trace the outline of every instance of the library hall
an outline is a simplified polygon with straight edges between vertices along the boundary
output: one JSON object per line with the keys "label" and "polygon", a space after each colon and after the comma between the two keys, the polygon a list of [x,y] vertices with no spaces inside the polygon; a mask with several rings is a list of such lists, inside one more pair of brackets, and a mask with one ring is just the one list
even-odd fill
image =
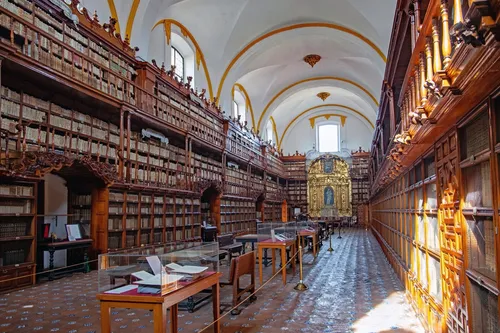
{"label": "library hall", "polygon": [[500,0],[0,0],[0,333],[278,333],[500,333],[500,29]]}

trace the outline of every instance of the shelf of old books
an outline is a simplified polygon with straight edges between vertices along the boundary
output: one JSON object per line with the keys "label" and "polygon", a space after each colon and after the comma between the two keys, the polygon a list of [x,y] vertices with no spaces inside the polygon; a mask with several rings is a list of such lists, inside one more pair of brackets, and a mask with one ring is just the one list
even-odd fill
{"label": "shelf of old books", "polygon": [[[442,297],[441,260],[439,238],[440,237],[436,205],[437,199],[434,154],[429,154],[405,174],[398,178],[372,201],[372,227],[377,237],[380,237],[389,248],[391,253],[397,260],[391,261],[402,280],[410,281],[408,287],[413,296],[418,300],[430,296],[431,300],[424,311],[428,315],[433,311],[438,311],[443,301]],[[412,278],[407,279],[406,273]]]}
{"label": "shelf of old books", "polygon": [[159,246],[123,253],[99,254],[98,287],[98,293],[132,296],[167,295],[172,292],[182,289],[199,280],[219,272],[219,253],[218,242],[210,243],[194,243],[180,248],[166,244],[163,248]]}
{"label": "shelf of old books", "polygon": [[249,184],[248,180],[249,178],[248,173],[246,169],[240,169],[239,165],[233,162],[229,162],[226,168],[225,187],[224,193],[231,195],[240,196],[248,196]]}
{"label": "shelf of old books", "polygon": [[255,233],[256,229],[256,205],[252,198],[244,198],[225,196],[221,199],[220,209],[221,223],[221,234],[231,233],[234,234],[251,233]]}
{"label": "shelf of old books", "polygon": [[[26,125],[25,129],[22,133],[22,140],[26,140],[28,150],[65,152],[78,155],[87,153],[108,163],[118,165],[116,157],[119,147],[120,130],[116,125],[97,118],[36,97],[31,95],[2,86],[2,93],[1,128],[16,133],[16,127],[20,122]],[[16,147],[13,141],[11,146]]]}
{"label": "shelf of old books", "polygon": [[[2,178],[0,186],[0,281],[0,292],[10,289],[26,286],[34,283],[35,255],[35,237],[36,227],[35,223],[36,205],[36,184],[31,182],[17,181]],[[18,277],[24,277],[20,279],[15,279]]]}
{"label": "shelf of old books", "polygon": [[473,119],[460,129],[459,134],[461,145],[461,152],[462,182],[464,193],[464,200],[462,211],[467,224],[468,268],[493,281],[497,280],[496,267],[495,244],[495,232],[491,172],[490,153],[489,118],[487,110],[483,110]]}
{"label": "shelf of old books", "polygon": [[264,215],[262,219],[263,222],[282,222],[282,207],[283,203],[280,201],[270,201],[266,200],[264,203],[263,213]]}
{"label": "shelf of old books", "polygon": [[165,194],[142,192],[116,191],[112,189],[109,194],[108,239],[108,248],[112,250],[141,246],[149,244],[193,239],[201,237],[200,220],[201,213],[200,198],[178,197]]}
{"label": "shelf of old books", "polygon": [[135,104],[135,87],[133,83],[136,73],[133,64],[133,59],[114,51],[101,40],[87,34],[83,31],[65,23],[40,5],[24,0],[17,1],[11,0],[1,1],[1,5],[4,10],[0,16],[0,37],[17,48],[24,55],[31,58],[60,73],[90,86],[119,100],[125,101],[131,104]]}

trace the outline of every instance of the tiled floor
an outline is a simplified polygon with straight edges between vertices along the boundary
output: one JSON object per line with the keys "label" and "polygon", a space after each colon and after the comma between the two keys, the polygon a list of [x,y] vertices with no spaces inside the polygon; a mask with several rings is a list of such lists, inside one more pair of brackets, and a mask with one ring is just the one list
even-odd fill
{"label": "tiled floor", "polygon": [[[259,292],[257,301],[246,306],[239,316],[226,315],[221,321],[223,333],[294,332],[357,332],[394,332],[417,333],[425,332],[404,297],[403,287],[391,269],[374,237],[366,230],[348,230],[341,240],[333,236],[333,253],[327,252],[328,242],[324,244],[318,257],[313,263],[311,254],[305,255],[305,283],[310,289],[301,293],[293,289],[299,280],[297,275],[284,287],[279,276],[272,281]],[[0,295],[0,332],[56,332],[83,333],[100,332],[99,315],[99,305],[95,298],[97,287],[96,271],[88,274],[80,274],[9,294]],[[112,314],[113,332],[152,332],[152,317],[149,311],[116,310]],[[199,332],[212,321],[211,305],[209,304],[191,314],[187,312],[179,312],[179,332]],[[229,288],[222,288],[222,297],[228,300]],[[210,327],[202,332],[213,332]],[[270,276],[269,267],[265,275]]]}

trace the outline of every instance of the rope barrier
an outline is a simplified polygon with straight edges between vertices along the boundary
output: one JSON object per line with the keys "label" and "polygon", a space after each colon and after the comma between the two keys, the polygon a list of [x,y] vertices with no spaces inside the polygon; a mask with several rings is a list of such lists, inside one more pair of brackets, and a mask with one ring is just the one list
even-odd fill
{"label": "rope barrier", "polygon": [[[281,271],[287,267],[289,263],[291,263],[295,258],[298,254],[298,250],[286,263],[284,266],[283,263],[281,268],[282,269],[280,269],[257,289],[251,294],[235,306],[224,313],[216,320],[212,322],[199,331],[198,332],[200,333],[211,327],[213,325],[218,322],[229,314],[234,310],[237,309],[237,308],[256,294],[271,281],[277,276],[281,273]],[[263,258],[259,258],[260,261]]]}

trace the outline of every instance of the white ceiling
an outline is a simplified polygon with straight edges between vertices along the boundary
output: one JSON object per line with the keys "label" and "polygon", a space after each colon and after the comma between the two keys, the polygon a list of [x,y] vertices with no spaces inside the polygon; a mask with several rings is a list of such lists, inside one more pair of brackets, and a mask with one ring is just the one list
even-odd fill
{"label": "white ceiling", "polygon": [[[149,44],[163,42],[150,37],[153,26],[162,19],[173,19],[183,24],[195,38],[204,55],[211,78],[214,94],[221,90],[221,102],[224,109],[231,110],[231,91],[234,83],[242,84],[252,102],[256,124],[261,118],[260,131],[264,128],[271,114],[277,123],[278,132],[282,131],[296,115],[308,108],[322,103],[341,104],[358,110],[374,123],[378,107],[373,98],[378,102],[385,66],[385,62],[395,10],[396,0],[165,0],[80,0],[90,11],[97,10],[101,21],[112,13],[108,4],[114,3],[122,35],[125,35],[131,8],[137,8],[132,27],[131,44],[140,48],[139,55],[147,59]],[[239,57],[235,58],[249,43],[277,29],[299,24],[328,23],[330,27],[301,27],[262,38]],[[323,58],[313,69],[301,59],[308,54],[318,54]],[[324,103],[315,95],[321,91],[327,91],[333,95]],[[286,91],[281,90],[304,80]],[[226,71],[227,75],[221,86],[221,79]],[[320,77],[331,77],[326,79],[311,80]],[[226,70],[233,60],[233,66]]]}

